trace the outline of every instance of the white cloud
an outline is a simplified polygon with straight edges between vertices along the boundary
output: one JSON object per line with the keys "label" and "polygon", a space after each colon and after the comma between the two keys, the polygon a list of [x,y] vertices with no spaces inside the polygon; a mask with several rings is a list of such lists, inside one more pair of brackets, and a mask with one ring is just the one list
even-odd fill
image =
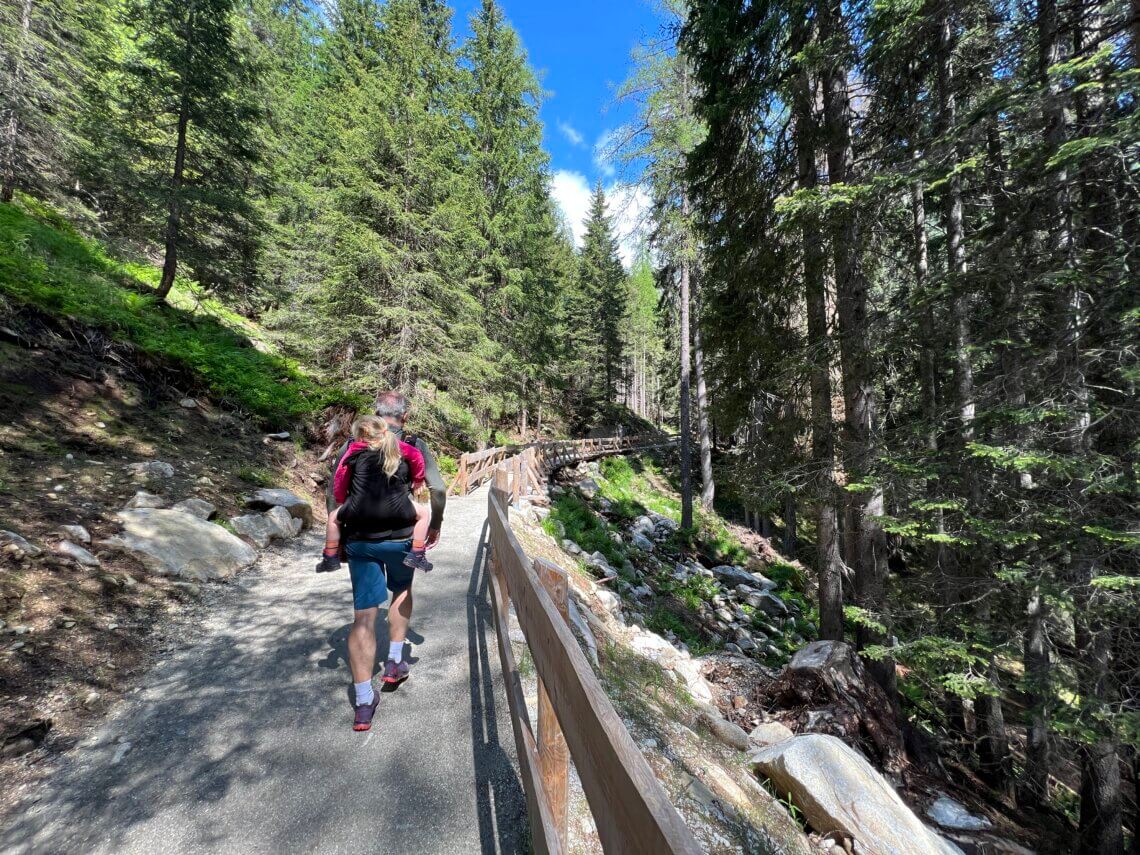
{"label": "white cloud", "polygon": [[[603,188],[607,199],[608,213],[619,242],[619,251],[626,268],[630,268],[647,232],[647,218],[650,206],[648,194],[638,185],[620,182],[613,182]],[[581,247],[593,189],[583,174],[568,170],[556,170],[552,176],[551,191],[572,233],[575,245]]]}
{"label": "white cloud", "polygon": [[592,191],[584,175],[580,173],[567,170],[556,170],[552,177],[551,192],[572,232],[575,246],[580,246],[584,235],[584,222],[587,215]]}
{"label": "white cloud", "polygon": [[557,126],[559,130],[567,139],[572,145],[578,147],[584,145],[584,138],[582,134],[568,122],[562,121],[558,121]]}
{"label": "white cloud", "polygon": [[615,152],[616,131],[612,130],[607,130],[602,133],[594,144],[593,153],[594,165],[605,178],[614,178],[616,170],[612,162]]}

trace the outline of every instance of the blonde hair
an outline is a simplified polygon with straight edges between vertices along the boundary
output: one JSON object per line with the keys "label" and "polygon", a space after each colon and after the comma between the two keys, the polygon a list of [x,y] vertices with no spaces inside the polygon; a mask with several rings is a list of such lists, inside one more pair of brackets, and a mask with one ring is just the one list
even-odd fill
{"label": "blonde hair", "polygon": [[370,448],[381,453],[383,462],[383,470],[387,476],[392,477],[397,471],[402,459],[398,438],[383,419],[375,416],[363,416],[352,423],[352,435],[355,440],[367,443]]}

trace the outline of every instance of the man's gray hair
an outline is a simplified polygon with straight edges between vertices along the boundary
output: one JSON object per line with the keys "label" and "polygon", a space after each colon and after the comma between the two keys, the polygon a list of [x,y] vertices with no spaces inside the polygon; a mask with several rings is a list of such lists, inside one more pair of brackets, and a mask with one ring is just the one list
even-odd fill
{"label": "man's gray hair", "polygon": [[406,396],[396,391],[387,391],[378,394],[375,403],[375,414],[380,417],[387,417],[401,419],[405,418],[409,409],[409,403]]}

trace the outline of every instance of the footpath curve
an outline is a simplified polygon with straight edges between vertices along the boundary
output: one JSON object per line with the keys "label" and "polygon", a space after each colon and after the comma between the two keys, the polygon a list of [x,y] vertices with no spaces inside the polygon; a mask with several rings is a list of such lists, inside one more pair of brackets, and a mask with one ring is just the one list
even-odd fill
{"label": "footpath curve", "polygon": [[345,643],[351,615],[348,573],[317,575],[311,569],[321,544],[316,532],[268,552],[202,620],[185,647],[147,673],[141,688],[118,706],[96,733],[59,759],[57,769],[0,833],[0,851],[7,853],[176,853],[261,852],[510,853],[527,851],[527,818],[487,597],[484,550],[487,488],[448,501],[443,540],[431,554],[437,569],[416,579],[416,605],[410,634],[413,677],[396,691],[383,694],[371,734],[352,733]]}

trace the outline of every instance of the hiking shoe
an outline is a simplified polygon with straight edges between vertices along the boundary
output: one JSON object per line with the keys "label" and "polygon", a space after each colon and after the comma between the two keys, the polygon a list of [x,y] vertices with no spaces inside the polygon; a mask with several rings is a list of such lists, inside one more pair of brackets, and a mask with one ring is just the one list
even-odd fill
{"label": "hiking shoe", "polygon": [[424,551],[409,551],[403,561],[403,565],[414,570],[421,570],[424,572],[430,572],[434,565],[428,560]]}
{"label": "hiking shoe", "polygon": [[382,674],[382,681],[388,684],[394,684],[399,683],[406,679],[409,675],[409,665],[405,660],[398,663],[391,659],[385,662]]}
{"label": "hiking shoe", "polygon": [[322,558],[316,567],[316,572],[320,573],[338,571],[341,567],[341,560],[339,554],[330,555],[322,554]]}
{"label": "hiking shoe", "polygon": [[353,726],[353,731],[362,732],[370,730],[375,711],[379,702],[379,693],[376,693],[372,702],[364,704],[358,704],[354,705],[355,716]]}

